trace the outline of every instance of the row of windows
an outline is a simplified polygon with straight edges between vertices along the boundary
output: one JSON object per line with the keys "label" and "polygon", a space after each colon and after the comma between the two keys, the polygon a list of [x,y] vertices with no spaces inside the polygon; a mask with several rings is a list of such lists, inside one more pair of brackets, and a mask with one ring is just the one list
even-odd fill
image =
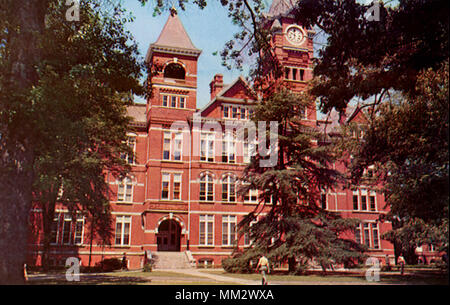
{"label": "row of windows", "polygon": [[186,96],[168,95],[161,95],[162,101],[162,106],[165,107],[175,108],[179,108],[183,109],[186,108],[187,97]]}
{"label": "row of windows", "polygon": [[[56,213],[52,226],[51,235],[52,244],[67,245],[81,245],[83,242],[84,228],[84,217],[78,216],[74,221],[70,213]],[[357,226],[355,233],[355,238],[356,242],[363,244],[370,248],[376,249],[380,249],[380,240],[378,223],[373,223],[363,222]],[[199,215],[199,245],[211,246],[214,245],[214,215]],[[115,245],[125,246],[130,245],[131,216],[116,216],[115,233]],[[221,215],[222,231],[222,239],[221,244],[225,246],[232,246],[236,241],[237,216],[233,215]],[[248,234],[244,234],[244,245],[250,245],[250,240]]]}
{"label": "row of windows", "polygon": [[[181,132],[164,132],[163,137],[163,150],[162,159],[165,160],[179,161],[182,159],[183,151],[182,153],[183,145],[183,136]],[[223,135],[221,142],[221,155],[218,157],[220,162],[229,163],[236,163],[237,147],[238,142],[235,136],[230,133],[227,133]],[[215,155],[215,137],[214,133],[202,133],[200,136],[200,161],[211,162],[218,161]],[[256,144],[245,142],[243,144],[243,163],[249,163],[250,161],[251,155],[256,152]]]}
{"label": "row of windows", "polygon": [[305,70],[300,68],[294,68],[286,67],[285,70],[285,79],[288,80],[295,80],[304,81],[305,79]]}
{"label": "row of windows", "polygon": [[[371,190],[369,191],[365,189],[353,191],[352,200],[353,205],[352,207],[354,211],[377,211],[376,196],[376,192]],[[320,199],[320,206],[323,210],[328,208],[327,203],[328,202],[327,198],[328,194],[322,193]]]}
{"label": "row of windows", "polygon": [[376,249],[380,249],[380,241],[378,223],[371,223],[363,222],[357,226],[355,233],[355,239],[357,243],[363,244],[370,248]]}
{"label": "row of windows", "polygon": [[56,212],[53,220],[51,228],[51,244],[60,245],[80,245],[83,243],[84,223],[84,217],[77,215],[76,219],[72,219],[72,215],[69,213]]}
{"label": "row of windows", "polygon": [[252,117],[254,112],[252,108],[240,106],[233,106],[229,105],[227,106],[223,106],[223,118],[233,119],[246,120],[251,119]]}

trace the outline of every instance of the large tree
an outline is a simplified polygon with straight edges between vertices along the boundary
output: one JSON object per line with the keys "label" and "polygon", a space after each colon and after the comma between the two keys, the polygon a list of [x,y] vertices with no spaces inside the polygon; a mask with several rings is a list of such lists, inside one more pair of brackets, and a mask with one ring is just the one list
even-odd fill
{"label": "large tree", "polygon": [[[334,157],[329,147],[315,144],[321,135],[310,127],[303,124],[301,120],[305,108],[312,103],[308,94],[295,94],[281,87],[255,107],[254,122],[275,122],[278,127],[278,134],[258,134],[258,139],[276,136],[278,140],[276,150],[277,162],[268,168],[260,162],[266,157],[257,154],[246,169],[242,178],[245,183],[240,191],[243,195],[251,189],[256,189],[261,192],[259,204],[240,224],[241,234],[248,234],[253,243],[244,255],[238,253],[230,260],[224,260],[224,266],[232,272],[234,266],[247,265],[250,259],[258,255],[265,254],[274,261],[289,262],[289,272],[299,271],[298,262],[301,268],[312,262],[319,264],[324,270],[334,263],[350,264],[363,258],[363,247],[354,241],[351,234],[359,220],[342,218],[337,214],[327,211],[319,204],[321,193],[334,188],[340,175],[330,167]],[[259,215],[263,206],[269,207],[267,214]]]}
{"label": "large tree", "polygon": [[[26,25],[16,25],[13,12],[7,5],[3,8],[1,68],[2,126],[2,162],[1,192],[9,193],[2,202],[1,224],[2,238],[0,248],[2,255],[0,278],[6,283],[19,283],[22,279],[22,266],[25,261],[28,220],[32,198],[42,211],[44,233],[44,248],[48,250],[50,227],[53,219],[56,202],[63,204],[75,215],[76,210],[82,210],[90,219],[94,219],[93,227],[103,232],[102,237],[107,238],[110,225],[107,202],[108,190],[105,180],[105,170],[109,170],[118,175],[125,174],[127,169],[120,154],[131,153],[126,144],[126,135],[128,120],[126,116],[126,105],[130,104],[130,94],[143,92],[138,80],[141,74],[141,66],[137,60],[137,46],[129,41],[130,35],[124,29],[124,12],[117,4],[99,1],[80,4],[80,22],[70,22],[64,19],[68,7],[58,1],[47,1],[44,6],[38,5],[42,12],[42,26],[28,37],[31,49],[35,48],[36,60],[32,61],[28,58],[21,68],[12,62],[18,47],[14,39],[23,42]],[[8,70],[15,66],[20,70],[27,68],[31,71],[27,88],[20,88],[17,80],[11,78]],[[12,155],[17,151],[30,157],[21,163],[20,155]],[[29,180],[15,175],[20,170]],[[18,11],[26,11],[27,7],[16,7]]]}

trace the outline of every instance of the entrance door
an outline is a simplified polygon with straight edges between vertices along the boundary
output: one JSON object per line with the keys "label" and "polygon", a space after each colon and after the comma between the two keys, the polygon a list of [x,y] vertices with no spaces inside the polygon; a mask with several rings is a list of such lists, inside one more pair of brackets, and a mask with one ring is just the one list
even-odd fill
{"label": "entrance door", "polygon": [[158,251],[180,251],[181,235],[181,228],[179,224],[174,220],[169,219],[163,221],[160,225],[158,229],[157,242]]}

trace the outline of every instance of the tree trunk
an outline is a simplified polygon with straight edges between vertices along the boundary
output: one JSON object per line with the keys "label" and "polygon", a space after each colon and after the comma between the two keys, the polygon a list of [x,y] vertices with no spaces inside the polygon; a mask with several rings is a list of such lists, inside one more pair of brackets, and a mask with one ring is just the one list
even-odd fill
{"label": "tree trunk", "polygon": [[[43,231],[43,235],[42,262],[42,266],[44,270],[49,270],[49,255],[51,239],[51,232],[52,228],[53,220],[55,216],[55,208],[56,202],[51,203],[47,204],[42,203],[42,217]],[[44,207],[47,206],[47,208]]]}
{"label": "tree trunk", "polygon": [[291,273],[295,272],[296,271],[296,267],[297,263],[295,257],[289,257],[288,260],[288,272]]}
{"label": "tree trunk", "polygon": [[8,57],[4,59],[9,65],[10,71],[8,87],[6,92],[13,92],[15,96],[2,96],[2,112],[6,113],[6,122],[2,120],[4,125],[0,125],[0,199],[0,284],[20,284],[24,282],[24,263],[26,262],[28,235],[28,226],[32,197],[33,170],[34,152],[31,133],[33,130],[31,117],[27,117],[27,113],[31,113],[32,104],[29,98],[30,88],[38,81],[35,66],[39,61],[40,55],[38,44],[38,39],[44,27],[44,18],[47,1],[37,0],[11,0],[4,4],[7,14],[11,16],[8,41],[5,42],[9,50]]}
{"label": "tree trunk", "polygon": [[[22,284],[24,281],[24,275],[23,268],[26,261],[28,234],[28,226],[31,204],[32,171],[28,167],[32,164],[33,154],[19,145],[15,148],[6,149],[1,152],[0,168],[2,168],[0,176],[0,280],[0,284]],[[15,166],[11,163],[15,161]]]}

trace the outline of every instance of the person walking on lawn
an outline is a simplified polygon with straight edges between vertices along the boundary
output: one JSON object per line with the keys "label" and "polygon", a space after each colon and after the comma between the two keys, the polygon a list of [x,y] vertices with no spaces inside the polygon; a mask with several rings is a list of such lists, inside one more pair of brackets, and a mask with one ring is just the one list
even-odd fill
{"label": "person walking on lawn", "polygon": [[268,259],[263,255],[259,260],[257,265],[256,268],[258,272],[258,270],[261,272],[262,276],[262,285],[266,285],[268,284],[266,276],[266,272],[268,273],[270,272],[270,268]]}

